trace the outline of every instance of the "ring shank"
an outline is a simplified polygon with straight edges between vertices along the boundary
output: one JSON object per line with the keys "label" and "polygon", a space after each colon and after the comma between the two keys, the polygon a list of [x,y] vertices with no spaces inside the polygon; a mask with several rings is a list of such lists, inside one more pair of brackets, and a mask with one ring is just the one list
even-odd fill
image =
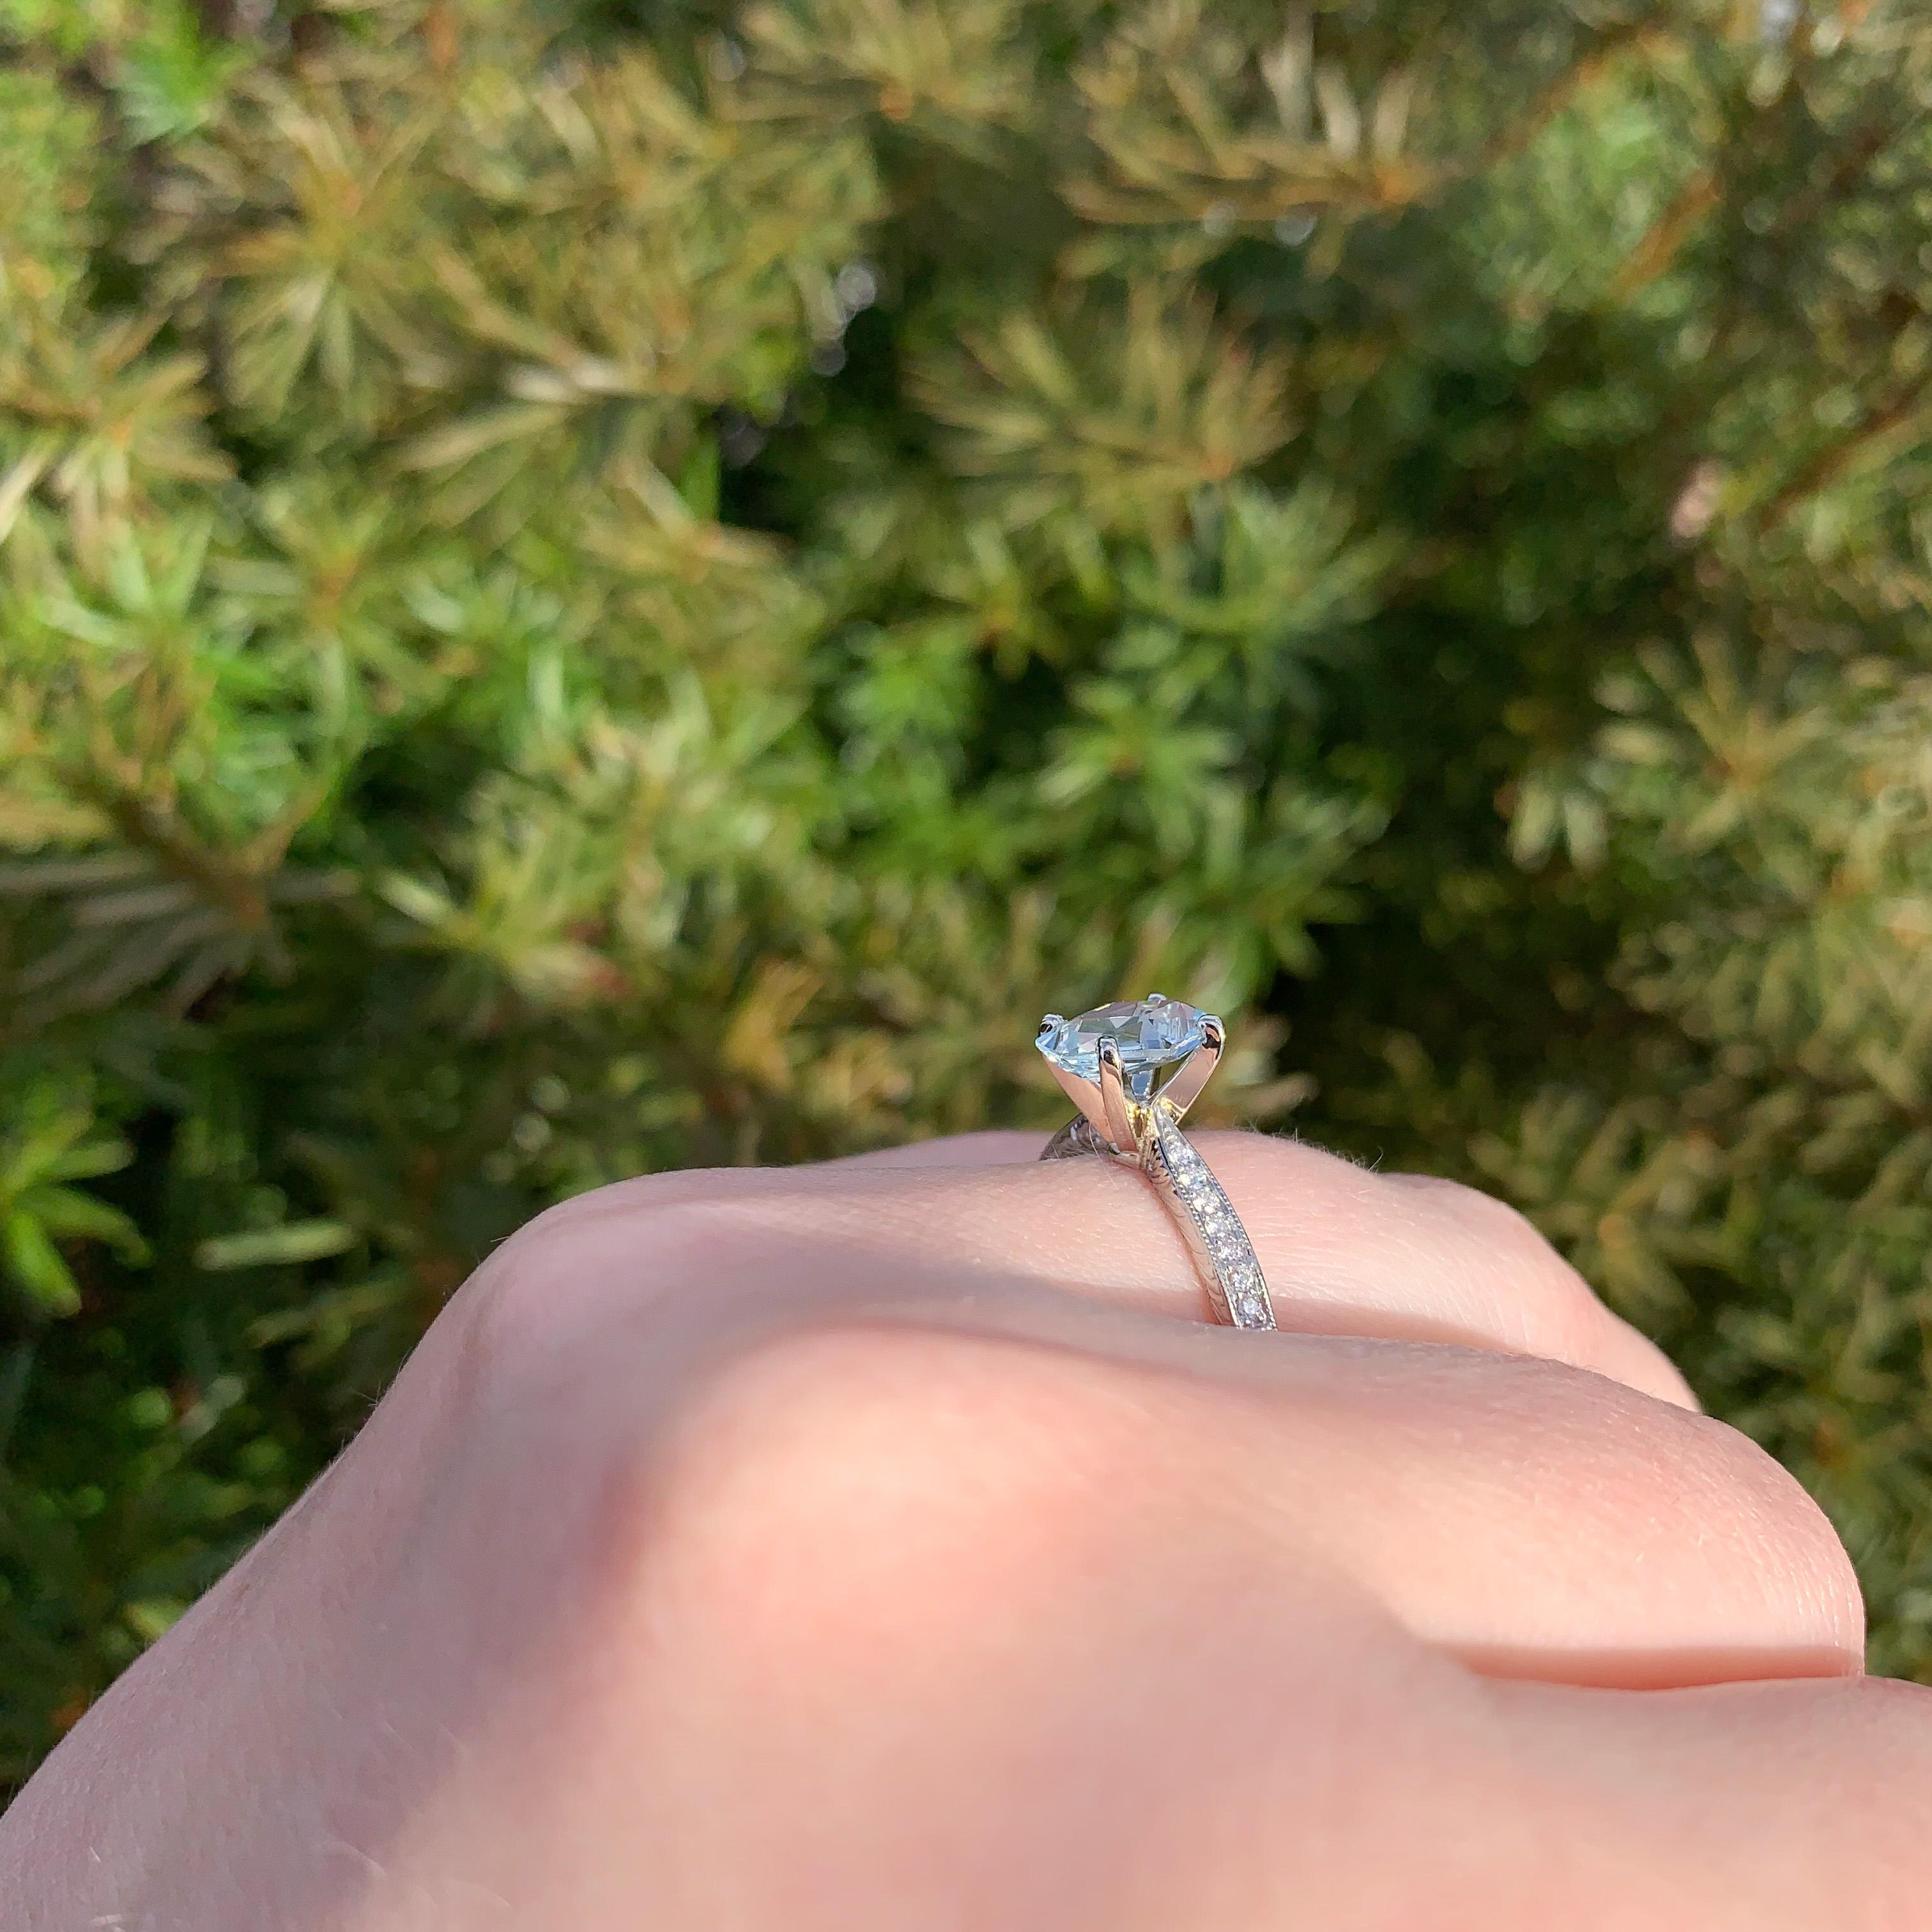
{"label": "ring shank", "polygon": [[1253,1330],[1272,1330],[1277,1325],[1264,1276],[1244,1226],[1212,1171],[1182,1132],[1171,1109],[1156,1103],[1146,1109],[1144,1130],[1138,1154],[1114,1148],[1084,1115],[1078,1115],[1048,1141],[1040,1158],[1052,1160],[1099,1156],[1135,1164],[1147,1177],[1182,1234],[1207,1292],[1216,1320],[1227,1325]]}

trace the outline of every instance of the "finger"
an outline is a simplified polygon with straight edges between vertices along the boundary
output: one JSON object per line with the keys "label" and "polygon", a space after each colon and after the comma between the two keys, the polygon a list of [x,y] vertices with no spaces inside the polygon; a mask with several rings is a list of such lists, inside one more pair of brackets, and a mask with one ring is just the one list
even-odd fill
{"label": "finger", "polygon": [[1287,1352],[1264,1436],[1246,1460],[1257,1508],[1272,1506],[1280,1531],[1307,1555],[1353,1577],[1416,1636],[1490,1676],[1635,1688],[1857,1672],[1863,1665],[1863,1604],[1850,1562],[1830,1524],[1793,1478],[1738,1431],[1589,1374],[1479,1352],[1301,1338]]}
{"label": "finger", "polygon": [[[1603,1306],[1584,1282],[1520,1215],[1486,1196],[1449,1183],[1378,1174],[1300,1143],[1252,1134],[1218,1133],[1198,1142],[1244,1219],[1269,1281],[1278,1323],[1291,1330],[1445,1342],[1529,1354],[1590,1369],[1683,1407],[1696,1405],[1683,1379],[1656,1347]],[[641,1218],[680,1204],[710,1200],[786,1239],[814,1234],[956,1282],[998,1274],[1198,1321],[1208,1314],[1204,1291],[1178,1232],[1148,1184],[1131,1168],[1096,1160],[1040,1163],[1029,1136],[965,1136],[818,1166],[666,1175],[617,1185],[552,1211],[604,1228],[613,1258],[634,1250]]]}
{"label": "finger", "polygon": [[814,1165],[815,1170],[834,1173],[923,1168],[967,1168],[1030,1164],[1038,1161],[1046,1137],[1040,1134],[1016,1131],[991,1130],[914,1142],[848,1156]]}
{"label": "finger", "polygon": [[1522,1924],[1598,1924],[1575,1912],[1582,1898],[1615,1896],[1619,1915],[1604,1924],[1695,1927],[1706,1932],[1897,1932],[1924,1923],[1932,1880],[1932,1838],[1925,1830],[1927,1792],[1932,1789],[1932,1693],[1917,1686],[1873,1678],[1852,1682],[1735,1685],[1633,1697],[1528,1684],[1492,1687],[1504,1734],[1504,1793],[1528,1808],[1546,1851]]}
{"label": "finger", "polygon": [[[487,1406],[582,1406],[599,1364],[626,1364],[610,1398],[627,1414],[638,1408],[640,1376],[664,1388],[724,1384],[754,1435],[800,1406],[782,1381],[768,1388],[757,1364],[805,1352],[818,1398],[782,1444],[736,1459],[760,1473],[730,1511],[758,1518],[759,1538],[813,1537],[839,1550],[840,1589],[856,1588],[848,1543],[906,1534],[865,1520],[867,1457],[920,1513],[941,1522],[954,1495],[1012,1499],[1079,1472],[1075,1508],[1126,1516],[1148,1549],[1219,1538],[1255,1561],[1342,1577],[1415,1636],[1492,1674],[1635,1686],[1856,1671],[1863,1612],[1850,1562],[1828,1522],[1790,1477],[1738,1432],[1594,1374],[1490,1351],[1186,1325],[1040,1288],[1022,1271],[911,1262],[904,1232],[844,1210],[843,1228],[800,1232],[820,1204],[758,1190],[658,1230],[646,1252],[662,1287],[640,1288],[634,1233],[621,1268],[568,1240],[548,1266],[524,1264],[522,1324],[491,1315],[482,1353],[513,1368],[514,1382]],[[849,1474],[825,1487],[842,1510],[813,1520],[772,1476],[840,1455]],[[929,1188],[872,1192],[872,1207],[934,1217]],[[732,1422],[692,1420],[706,1456],[731,1462]],[[1090,1531],[1075,1518],[1039,1530],[1038,1544],[1079,1547]],[[604,1285],[560,1324],[557,1288]],[[764,1521],[757,1496],[768,1491],[788,1521]]]}
{"label": "finger", "polygon": [[[1068,1371],[1080,1408],[1060,1430],[1120,1456],[1107,1481],[1174,1510],[1170,1535],[1198,1538],[1205,1522],[1276,1551],[1294,1572],[1345,1577],[1418,1639],[1487,1676],[1637,1688],[1781,1677],[1852,1675],[1862,1669],[1864,1609],[1850,1559],[1824,1515],[1790,1474],[1737,1430],[1586,1372],[1482,1352],[1304,1336],[1267,1338],[1202,1329],[1153,1346],[1156,1362],[1184,1362],[1190,1372],[1137,1379],[1130,1400],[1108,1401]],[[1124,1363],[1137,1331],[1123,1329],[1114,1346]]]}
{"label": "finger", "polygon": [[[1298,1141],[1245,1132],[1199,1135],[1196,1141],[1237,1207],[1264,1267],[1280,1325],[1297,1331],[1446,1342],[1526,1354],[1588,1368],[1682,1407],[1697,1406],[1683,1377],[1654,1344],[1605,1307],[1586,1282],[1524,1217],[1490,1196],[1435,1177],[1376,1172]],[[1175,1261],[1179,1238],[1144,1186],[1130,1196],[1114,1185],[1108,1238],[1081,1245],[1089,1258],[1084,1269],[1070,1246],[1058,1261],[1095,1288],[1094,1263],[1103,1259],[1112,1290],[1199,1313],[1205,1294]],[[1007,1184],[1045,1195],[1054,1170],[1042,1178]],[[1098,1193],[1106,1177],[1083,1176],[1085,1192]]]}
{"label": "finger", "polygon": [[[1677,1369],[1649,1340],[1606,1308],[1586,1282],[1521,1214],[1489,1195],[1433,1176],[1375,1172],[1298,1142],[1239,1133],[1201,1136],[1202,1148],[1237,1202],[1258,1251],[1278,1256],[1288,1304],[1283,1325],[1310,1330],[1447,1340],[1528,1354],[1592,1369],[1669,1402],[1695,1407],[1695,1399]],[[1420,1317],[1436,1324],[1432,1335],[1422,1330]]]}

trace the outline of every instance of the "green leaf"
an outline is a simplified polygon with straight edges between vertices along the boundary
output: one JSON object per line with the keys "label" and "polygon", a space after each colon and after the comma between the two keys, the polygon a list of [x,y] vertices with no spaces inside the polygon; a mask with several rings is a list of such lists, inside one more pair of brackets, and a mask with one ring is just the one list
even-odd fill
{"label": "green leaf", "polygon": [[678,491],[688,511],[697,518],[708,523],[717,520],[720,508],[721,459],[718,442],[715,434],[706,434],[697,437],[678,476]]}
{"label": "green leaf", "polygon": [[82,1302],[78,1284],[43,1226],[32,1214],[18,1207],[8,1214],[0,1229],[0,1244],[10,1275],[33,1306],[43,1314],[58,1317],[70,1316],[78,1312]]}
{"label": "green leaf", "polygon": [[42,1170],[46,1180],[63,1182],[94,1178],[123,1169],[133,1157],[132,1148],[124,1139],[116,1137],[94,1139],[82,1143],[47,1161]]}
{"label": "green leaf", "polygon": [[335,1220],[317,1219],[257,1230],[244,1231],[204,1240],[195,1249],[194,1258],[198,1268],[218,1271],[261,1266],[296,1264],[341,1253],[354,1245],[358,1238],[354,1229]]}
{"label": "green leaf", "polygon": [[45,1186],[34,1189],[21,1199],[21,1209],[34,1216],[49,1234],[57,1239],[94,1239],[110,1244],[128,1262],[142,1262],[148,1258],[148,1249],[137,1226],[122,1210],[76,1190],[62,1186]]}
{"label": "green leaf", "polygon": [[151,1598],[128,1602],[122,1606],[121,1616],[129,1628],[146,1643],[152,1643],[163,1636],[180,1619],[189,1606],[186,1602],[174,1598]]}

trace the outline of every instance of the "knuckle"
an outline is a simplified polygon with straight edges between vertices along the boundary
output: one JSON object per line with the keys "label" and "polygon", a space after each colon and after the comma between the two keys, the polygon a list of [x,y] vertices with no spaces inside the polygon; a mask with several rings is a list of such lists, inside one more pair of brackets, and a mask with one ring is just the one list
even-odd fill
{"label": "knuckle", "polygon": [[742,1235],[728,1177],[666,1175],[623,1181],[579,1195],[546,1210],[508,1238],[456,1294],[448,1312],[467,1378],[493,1384],[506,1370],[596,1345],[621,1306],[627,1322],[680,1288],[727,1274]]}
{"label": "knuckle", "polygon": [[992,1598],[1012,1616],[1017,1594],[1048,1600],[1067,1564],[1108,1540],[1122,1518],[1117,1470],[1137,1440],[1131,1408],[1101,1376],[1016,1343],[890,1324],[810,1319],[714,1366],[688,1394],[666,1439],[653,1450],[640,1535],[619,1539],[625,1589],[643,1588],[676,1630],[783,1672],[807,1660],[815,1672],[874,1668],[908,1644],[928,1656],[970,1638]]}
{"label": "knuckle", "polygon": [[1861,1586],[1852,1558],[1828,1516],[1795,1477],[1744,1432],[1715,1418],[1679,1413],[1678,1424],[1700,1445],[1702,1468],[1708,1472],[1705,1495],[1712,1510],[1731,1512],[1733,1534],[1759,1552],[1766,1586],[1781,1592],[1810,1610],[1831,1639],[1853,1653],[1862,1651],[1865,1612]]}
{"label": "knuckle", "polygon": [[1622,1531],[1646,1539],[1671,1522],[1688,1529],[1713,1564],[1722,1559],[1730,1573],[1749,1576],[1762,1599],[1783,1605],[1824,1648],[1855,1658],[1863,1646],[1864,1604],[1855,1567],[1828,1516],[1798,1481],[1757,1443],[1730,1424],[1641,1394],[1599,1374],[1520,1358],[1510,1367],[1540,1388],[1532,1402],[1546,1412],[1546,1441],[1564,1441],[1572,1479],[1565,1489],[1581,1508],[1599,1511]]}

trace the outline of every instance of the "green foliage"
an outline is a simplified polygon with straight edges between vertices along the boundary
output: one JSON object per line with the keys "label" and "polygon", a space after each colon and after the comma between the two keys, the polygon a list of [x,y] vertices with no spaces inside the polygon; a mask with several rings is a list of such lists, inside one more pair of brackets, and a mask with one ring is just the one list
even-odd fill
{"label": "green foliage", "polygon": [[1160,984],[1241,1016],[1217,1109],[1495,1186],[1520,1203],[1826,1502],[1862,1564],[1882,1666],[1932,1670],[1932,1410],[1925,1370],[1932,1145],[1932,32],[1901,0],[1250,5],[1246,0],[788,0],[647,8],[548,0],[0,0],[0,130],[15,180],[0,222],[0,1777],[14,1777],[314,1474],[476,1258],[548,1200],[640,1169],[814,1156],[921,1133],[1056,1117],[1029,1046],[1037,1013]]}
{"label": "green foliage", "polygon": [[22,1087],[14,1096],[14,1130],[0,1148],[0,1252],[15,1290],[37,1312],[60,1316],[78,1313],[82,1305],[81,1292],[58,1245],[62,1242],[103,1242],[131,1263],[146,1259],[146,1244],[126,1214],[70,1184],[114,1172],[128,1165],[132,1154],[125,1141],[99,1132],[92,1095],[83,1088],[66,1092],[45,1078]]}

